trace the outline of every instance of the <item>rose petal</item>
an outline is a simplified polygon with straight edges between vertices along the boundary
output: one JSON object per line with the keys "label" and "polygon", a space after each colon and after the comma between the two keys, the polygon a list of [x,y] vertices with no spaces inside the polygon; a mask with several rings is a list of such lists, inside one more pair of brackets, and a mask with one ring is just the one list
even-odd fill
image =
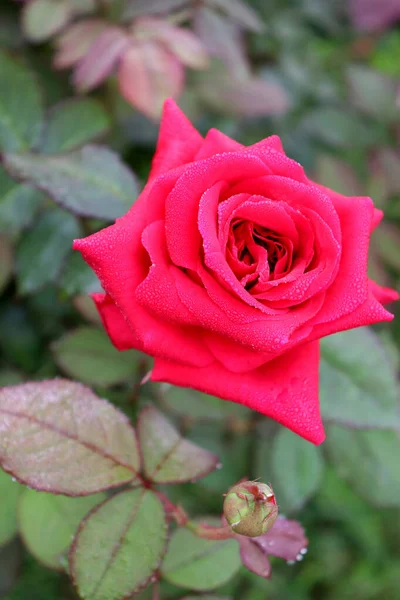
{"label": "rose petal", "polygon": [[101,317],[104,327],[115,347],[121,351],[135,348],[139,350],[143,350],[143,344],[133,332],[124,316],[115,304],[110,296],[106,294],[94,293],[91,296]]}
{"label": "rose petal", "polygon": [[197,224],[197,215],[200,199],[205,190],[205,181],[208,189],[220,181],[234,182],[243,177],[253,177],[260,176],[266,172],[263,164],[258,158],[237,153],[228,153],[214,156],[204,160],[189,165],[166,200],[166,225],[168,249],[173,262],[178,266],[195,270],[201,244],[201,239]]}
{"label": "rose petal", "polygon": [[155,156],[153,158],[151,171],[149,179],[151,180],[165,172],[193,161],[203,141],[201,136],[177,105],[173,99],[167,99],[164,104]]}
{"label": "rose petal", "polygon": [[163,381],[176,385],[192,388],[243,404],[277,421],[315,444],[321,444],[325,437],[319,410],[318,389],[319,344],[314,342],[302,345],[258,369],[244,374],[232,373],[217,363],[201,368],[188,367],[175,362],[156,359],[152,375],[153,381]]}

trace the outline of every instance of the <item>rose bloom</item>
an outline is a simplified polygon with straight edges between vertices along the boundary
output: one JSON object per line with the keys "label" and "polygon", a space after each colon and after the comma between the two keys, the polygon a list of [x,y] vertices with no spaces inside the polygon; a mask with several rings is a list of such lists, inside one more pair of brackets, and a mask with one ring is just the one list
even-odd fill
{"label": "rose bloom", "polygon": [[318,396],[319,338],[336,332],[393,318],[380,304],[397,299],[397,292],[381,287],[367,278],[367,258],[370,234],[383,216],[368,197],[346,197],[316,184],[308,179],[300,165],[286,156],[278,137],[272,136],[247,148],[212,128],[203,139],[172,100],[165,104],[158,143],[148,183],[128,213],[111,226],[73,244],[99,277],[105,293],[92,295],[105,327],[114,345],[120,350],[135,348],[155,357],[152,380],[189,387],[245,405],[268,416],[317,445],[324,439]]}

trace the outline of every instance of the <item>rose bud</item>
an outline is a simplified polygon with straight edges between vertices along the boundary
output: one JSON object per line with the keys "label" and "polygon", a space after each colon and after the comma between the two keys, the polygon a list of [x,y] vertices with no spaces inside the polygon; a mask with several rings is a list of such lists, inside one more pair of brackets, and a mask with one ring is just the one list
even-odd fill
{"label": "rose bud", "polygon": [[274,524],[278,515],[278,508],[276,504],[274,493],[271,487],[265,484],[252,481],[246,481],[238,484],[231,488],[225,498],[223,509],[225,518],[235,533],[249,537],[258,537],[268,532]]}

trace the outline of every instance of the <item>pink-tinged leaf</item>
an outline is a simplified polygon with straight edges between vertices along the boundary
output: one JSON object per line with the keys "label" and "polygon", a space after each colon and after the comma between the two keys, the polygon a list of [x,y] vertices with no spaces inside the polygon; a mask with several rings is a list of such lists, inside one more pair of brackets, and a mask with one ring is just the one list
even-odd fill
{"label": "pink-tinged leaf", "polygon": [[289,109],[289,100],[285,90],[279,83],[258,78],[237,79],[230,77],[225,73],[219,70],[201,80],[199,91],[203,98],[214,107],[226,113],[236,114],[248,117],[259,117],[269,115],[282,115]]}
{"label": "pink-tinged leaf", "polygon": [[172,11],[180,9],[190,4],[192,0],[127,0],[124,12],[124,18],[127,20],[143,15],[156,14],[167,14]]}
{"label": "pink-tinged leaf", "polygon": [[74,73],[73,78],[74,85],[81,91],[89,91],[98,85],[110,75],[123,55],[130,48],[130,42],[128,37],[123,30],[117,27],[109,27],[98,36],[90,47],[87,53],[80,61]]}
{"label": "pink-tinged leaf", "polygon": [[36,42],[43,42],[61,30],[67,23],[73,15],[72,6],[68,0],[60,0],[56,2],[53,0],[32,0],[24,6],[22,13],[22,25],[25,36],[31,41]]}
{"label": "pink-tinged leaf", "polygon": [[169,97],[177,98],[182,91],[184,80],[184,70],[178,59],[170,52],[159,44],[148,42],[137,42],[124,55],[119,66],[119,84],[121,93],[126,100],[138,109],[151,118],[158,119],[161,114],[164,101]]}
{"label": "pink-tinged leaf", "polygon": [[196,34],[203,43],[208,53],[212,56],[218,57],[228,66],[230,70],[236,77],[247,76],[250,72],[250,67],[245,52],[242,36],[237,25],[231,23],[215,12],[206,7],[201,7],[195,10],[194,19],[194,29]]}
{"label": "pink-tinged leaf", "polygon": [[73,496],[82,496],[118,486],[135,480],[140,467],[140,462],[135,433],[126,417],[106,401],[99,398],[88,388],[78,383],[60,379],[56,379],[7,387],[0,389],[0,465],[21,482],[37,490]]}
{"label": "pink-tinged leaf", "polygon": [[350,0],[349,5],[350,16],[356,28],[360,30],[369,32],[382,30],[394,23],[400,19],[400,3],[396,0]]}
{"label": "pink-tinged leaf", "polygon": [[170,51],[179,59],[181,63],[194,69],[205,69],[208,65],[208,55],[205,47],[197,36],[192,31],[175,26],[163,19],[147,17],[136,20],[133,35],[137,35],[139,40],[144,39],[153,39],[165,44]]}
{"label": "pink-tinged leaf", "polygon": [[196,480],[208,474],[217,468],[219,458],[214,454],[181,437],[173,425],[154,407],[148,406],[143,409],[138,419],[138,433],[140,447],[143,459],[144,469],[147,478],[157,483],[177,483]]}
{"label": "pink-tinged leaf", "polygon": [[70,26],[56,39],[56,44],[57,50],[53,62],[54,67],[59,69],[68,68],[84,57],[95,40],[108,26],[106,22],[98,19],[81,21]]}
{"label": "pink-tinged leaf", "polygon": [[243,565],[250,571],[264,578],[269,578],[271,573],[271,565],[267,556],[255,542],[253,539],[241,537],[240,542],[240,554]]}
{"label": "pink-tinged leaf", "polygon": [[235,21],[242,27],[258,33],[263,32],[264,26],[258,14],[252,9],[240,0],[209,0],[209,4],[214,6],[215,8],[223,10],[229,17]]}
{"label": "pink-tinged leaf", "polygon": [[278,517],[272,529],[267,533],[254,539],[254,541],[265,554],[285,559],[289,561],[300,560],[307,551],[308,540],[300,523],[294,520],[289,520],[283,517]]}

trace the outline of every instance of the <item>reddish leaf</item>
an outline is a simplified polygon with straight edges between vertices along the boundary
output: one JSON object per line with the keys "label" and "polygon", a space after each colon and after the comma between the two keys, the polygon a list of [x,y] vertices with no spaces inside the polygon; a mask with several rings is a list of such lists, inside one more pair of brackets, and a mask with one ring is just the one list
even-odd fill
{"label": "reddish leaf", "polygon": [[192,31],[175,26],[163,19],[160,19],[147,17],[136,20],[134,32],[138,31],[138,37],[141,41],[145,37],[149,39],[156,39],[166,45],[169,50],[184,64],[194,69],[205,69],[208,64],[208,57],[206,49],[198,37]]}
{"label": "reddish leaf", "polygon": [[119,82],[121,93],[127,101],[151,118],[158,118],[161,114],[163,103],[169,97],[177,97],[182,92],[184,77],[184,70],[178,59],[170,52],[159,44],[144,41],[135,43],[127,53],[122,58],[119,70]]}
{"label": "reddish leaf", "polygon": [[289,520],[283,517],[278,517],[272,529],[267,533],[254,539],[254,541],[264,553],[270,555],[285,559],[289,561],[300,560],[307,550],[308,540],[305,536],[304,531],[300,523],[294,520]]}
{"label": "reddish leaf", "polygon": [[271,573],[271,565],[267,556],[255,542],[253,539],[241,537],[240,544],[240,553],[243,565],[250,571],[264,578],[269,578]]}
{"label": "reddish leaf", "polygon": [[54,68],[66,68],[71,66],[84,57],[95,40],[107,27],[107,23],[98,19],[91,19],[76,23],[71,26],[57,38],[56,43],[57,51],[53,60]]}
{"label": "reddish leaf", "polygon": [[37,490],[74,496],[86,495],[134,481],[140,466],[140,462],[134,430],[130,426],[129,420],[109,403],[100,399],[88,388],[78,383],[59,379],[7,387],[0,389],[0,465],[20,481]]}
{"label": "reddish leaf", "polygon": [[141,451],[143,458],[145,475],[151,480],[158,483],[174,483],[197,480],[217,468],[219,457],[183,438],[168,420],[154,407],[148,406],[142,410],[138,423],[138,432]]}
{"label": "reddish leaf", "polygon": [[393,23],[400,19],[400,4],[395,0],[350,0],[349,5],[350,15],[356,28],[362,31],[376,31],[389,26]]}
{"label": "reddish leaf", "polygon": [[196,34],[201,40],[210,55],[220,58],[230,69],[234,73],[236,77],[248,75],[250,68],[245,53],[242,37],[239,28],[208,8],[201,7],[195,11],[194,22],[194,26]]}
{"label": "reddish leaf", "polygon": [[100,84],[103,80],[109,76],[122,56],[130,48],[130,42],[128,37],[123,30],[117,27],[109,27],[100,34],[91,45],[86,55],[83,57],[75,71],[73,78],[74,83],[80,91],[88,91]]}

